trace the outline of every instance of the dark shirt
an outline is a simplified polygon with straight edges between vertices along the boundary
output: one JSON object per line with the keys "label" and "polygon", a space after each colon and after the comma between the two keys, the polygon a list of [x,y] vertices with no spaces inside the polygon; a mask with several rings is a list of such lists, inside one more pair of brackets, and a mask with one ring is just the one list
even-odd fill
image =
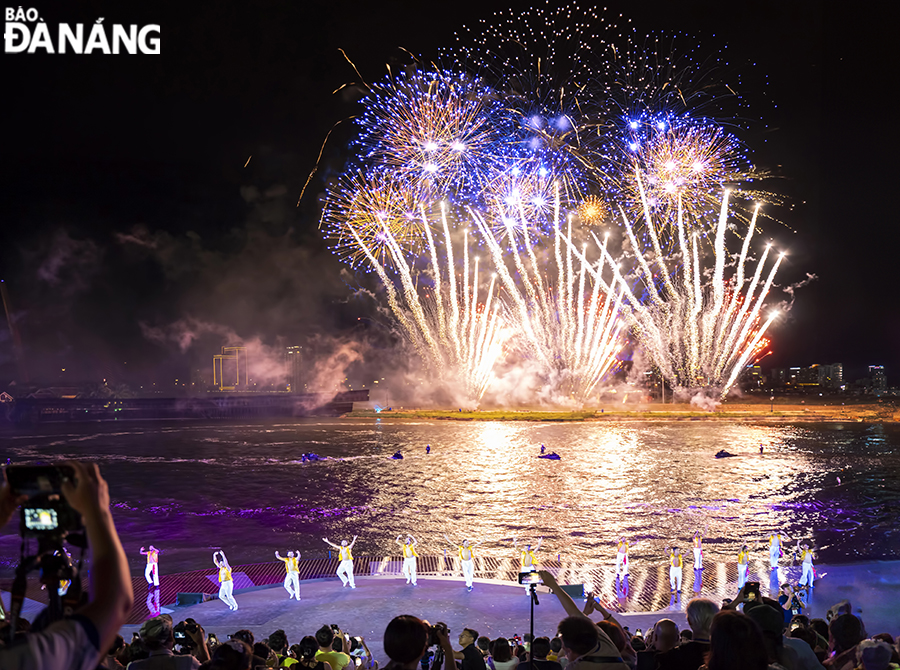
{"label": "dark shirt", "polygon": [[486,670],[486,666],[484,657],[480,651],[472,643],[462,650],[463,658],[461,664],[461,670]]}
{"label": "dark shirt", "polygon": [[651,649],[647,650],[637,651],[637,655],[636,670],[656,670],[657,666],[657,654],[656,650]]}
{"label": "dark shirt", "polygon": [[[562,670],[562,665],[555,661],[551,661],[544,659],[534,659],[532,662],[535,670]],[[527,659],[522,667],[521,665],[519,670],[529,670]]]}
{"label": "dark shirt", "polygon": [[785,625],[789,624],[793,616],[802,613],[802,608],[798,599],[795,595],[791,597],[789,606],[788,603],[788,597],[785,595],[781,595],[778,600],[778,601],[782,608],[784,617]]}
{"label": "dark shirt", "polygon": [[710,643],[693,640],[680,646],[663,653],[657,655],[658,664],[659,670],[696,670],[705,663],[706,657],[710,649]]}

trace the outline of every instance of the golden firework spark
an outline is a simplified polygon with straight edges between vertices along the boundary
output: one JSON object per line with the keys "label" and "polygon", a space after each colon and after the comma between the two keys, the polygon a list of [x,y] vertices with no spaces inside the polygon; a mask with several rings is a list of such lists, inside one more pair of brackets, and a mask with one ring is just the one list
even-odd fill
{"label": "golden firework spark", "polygon": [[608,207],[604,201],[596,196],[592,195],[588,195],[579,206],[577,210],[578,217],[582,223],[592,226],[599,225],[608,219],[609,213]]}

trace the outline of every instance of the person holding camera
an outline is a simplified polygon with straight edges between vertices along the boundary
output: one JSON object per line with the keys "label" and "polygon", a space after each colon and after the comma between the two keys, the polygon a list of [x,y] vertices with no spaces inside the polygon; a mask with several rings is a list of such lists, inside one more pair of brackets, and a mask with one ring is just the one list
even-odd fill
{"label": "person holding camera", "polygon": [[[149,658],[133,661],[128,666],[128,670],[197,670],[202,662],[207,662],[210,658],[205,641],[205,633],[200,625],[191,621],[183,622],[174,628],[171,616],[164,614],[148,620],[141,626],[140,636],[150,653]],[[183,650],[189,650],[190,654],[174,655],[173,648],[176,641],[175,628],[185,636],[178,638]]]}
{"label": "person holding camera", "polygon": [[[331,666],[332,670],[344,670],[351,662],[349,636],[345,635],[341,629],[335,624],[328,626],[323,626],[316,632],[315,637],[319,649],[315,655],[316,661],[322,661],[326,662]],[[340,639],[341,646],[341,650],[337,651],[333,648],[336,637]]]}
{"label": "person holding camera", "polygon": [[[61,486],[61,495],[69,506],[82,518],[92,558],[91,583],[91,598],[87,605],[68,618],[51,624],[41,632],[27,635],[24,642],[12,648],[0,650],[0,666],[6,670],[37,668],[44,670],[93,670],[101,661],[107,650],[111,647],[133,604],[133,592],[127,558],[119,540],[109,508],[110,503],[107,483],[102,477],[96,464],[69,462],[73,477],[65,477]],[[19,506],[26,502],[27,497],[15,494],[7,482],[5,472],[0,487],[0,526],[5,526]]]}
{"label": "person holding camera", "polygon": [[402,615],[391,620],[385,630],[383,641],[383,650],[390,660],[385,670],[417,670],[421,661],[431,646],[439,646],[443,657],[443,668],[437,668],[433,670],[456,670],[453,651],[446,625],[442,623],[431,626],[428,622],[409,615]]}
{"label": "person holding camera", "polygon": [[558,624],[558,631],[562,644],[559,656],[567,658],[566,670],[629,670],[629,666],[623,660],[618,649],[607,634],[581,611],[568,593],[562,589],[553,575],[546,571],[539,571],[540,578],[556,597],[568,615]]}
{"label": "person holding camera", "polygon": [[[227,604],[230,610],[235,611],[239,608],[233,596],[233,580],[231,567],[223,551],[217,551],[213,553],[213,561],[218,569],[218,579],[220,586],[218,598]],[[217,558],[221,554],[221,559]]]}

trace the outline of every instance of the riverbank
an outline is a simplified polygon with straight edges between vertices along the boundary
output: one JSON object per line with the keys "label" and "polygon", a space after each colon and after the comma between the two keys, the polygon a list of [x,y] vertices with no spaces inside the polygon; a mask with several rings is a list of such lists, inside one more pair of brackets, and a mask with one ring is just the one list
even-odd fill
{"label": "riverbank", "polygon": [[356,409],[347,416],[354,418],[372,418],[428,419],[462,421],[521,421],[544,422],[627,421],[716,421],[781,424],[802,422],[819,423],[840,423],[849,422],[872,423],[900,423],[900,408],[892,404],[870,403],[850,404],[783,401],[773,402],[724,402],[713,411],[705,411],[687,403],[675,404],[649,403],[621,404],[576,411],[549,411],[542,409],[500,410],[430,409],[397,408],[380,410]]}

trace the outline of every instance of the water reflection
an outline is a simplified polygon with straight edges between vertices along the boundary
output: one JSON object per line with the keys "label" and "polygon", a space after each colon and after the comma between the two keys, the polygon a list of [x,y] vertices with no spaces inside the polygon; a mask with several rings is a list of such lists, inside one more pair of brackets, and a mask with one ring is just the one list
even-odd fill
{"label": "water reflection", "polygon": [[[705,550],[711,562],[734,564],[741,542],[750,544],[754,560],[764,558],[769,533],[779,529],[793,539],[812,539],[823,562],[900,557],[900,535],[894,521],[900,513],[900,428],[892,425],[767,426],[705,422],[639,423],[412,422],[385,419],[302,421],[231,425],[130,425],[42,428],[40,434],[5,434],[6,453],[16,462],[87,457],[99,460],[110,482],[117,522],[129,552],[150,541],[167,545],[168,570],[191,569],[208,561],[206,543],[230,547],[229,557],[235,564],[269,559],[270,549],[288,543],[304,551],[323,552],[319,537],[360,535],[360,554],[390,554],[397,533],[414,532],[423,554],[443,552],[443,534],[486,539],[482,553],[513,558],[512,537],[544,538],[543,556],[612,565],[618,536],[632,540],[630,560],[646,567],[664,562],[664,547],[677,543],[686,548],[693,530],[706,529]],[[311,451],[331,459],[303,464],[300,455]],[[560,455],[559,461],[538,458],[541,444]],[[723,447],[736,457],[717,459],[713,455]],[[400,449],[403,461],[387,458]],[[12,527],[0,540],[12,542]]]}

